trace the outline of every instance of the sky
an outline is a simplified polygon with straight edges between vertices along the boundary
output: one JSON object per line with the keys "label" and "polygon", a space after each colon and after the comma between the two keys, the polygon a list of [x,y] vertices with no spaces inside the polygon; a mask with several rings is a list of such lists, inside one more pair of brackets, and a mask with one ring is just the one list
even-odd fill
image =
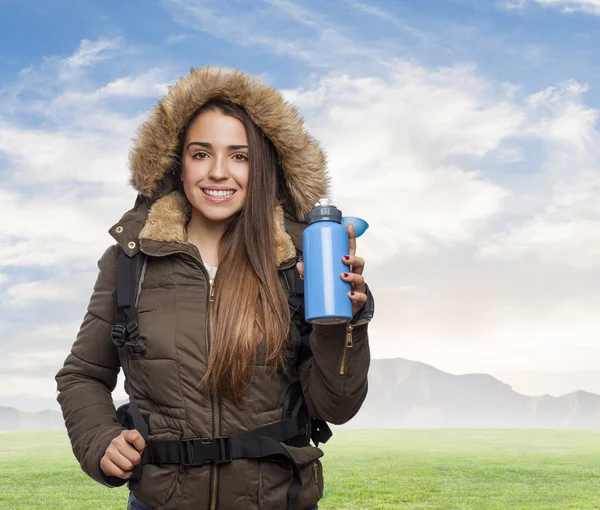
{"label": "sky", "polygon": [[97,261],[113,240],[106,231],[134,204],[135,192],[129,187],[128,153],[137,129],[154,103],[190,68],[211,65],[248,72],[282,91],[287,100],[295,104],[327,154],[334,201],[346,215],[363,216],[372,226],[358,242],[358,253],[366,259],[365,276],[376,298],[376,316],[370,327],[372,358],[401,357],[426,363],[450,373],[490,373],[526,395],[561,395],[578,389],[600,393],[600,137],[600,0],[268,0],[52,1],[0,0],[0,404],[27,410],[57,408],[55,377],[76,337],[97,273]]}

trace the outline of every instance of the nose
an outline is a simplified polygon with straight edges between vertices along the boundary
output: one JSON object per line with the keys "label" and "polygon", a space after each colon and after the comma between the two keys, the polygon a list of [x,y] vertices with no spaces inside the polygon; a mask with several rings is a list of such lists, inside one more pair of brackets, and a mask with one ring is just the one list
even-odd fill
{"label": "nose", "polygon": [[225,180],[229,177],[229,173],[227,165],[227,158],[219,155],[213,159],[213,163],[210,168],[209,173],[209,178],[219,181],[221,180]]}

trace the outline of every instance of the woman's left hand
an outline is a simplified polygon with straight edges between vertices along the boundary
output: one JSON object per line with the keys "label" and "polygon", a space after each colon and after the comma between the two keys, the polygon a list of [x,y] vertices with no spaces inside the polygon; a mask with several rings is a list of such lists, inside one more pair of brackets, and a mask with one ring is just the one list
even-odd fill
{"label": "woman's left hand", "polygon": [[349,234],[349,255],[343,257],[343,263],[349,266],[349,272],[342,273],[341,277],[345,281],[351,284],[352,290],[348,293],[352,303],[353,317],[357,314],[367,302],[366,290],[364,278],[362,275],[365,265],[364,259],[356,256],[356,233],[352,225],[348,225],[347,229]]}
{"label": "woman's left hand", "polygon": [[[356,233],[351,224],[347,228],[349,236],[349,248],[348,255],[343,257],[343,263],[350,267],[348,272],[341,273],[342,280],[350,283],[352,289],[348,294],[352,302],[353,317],[363,308],[367,300],[366,289],[364,279],[362,275],[364,269],[365,263],[364,259],[356,256]],[[298,262],[297,268],[302,278],[304,275],[304,266],[303,262]]]}

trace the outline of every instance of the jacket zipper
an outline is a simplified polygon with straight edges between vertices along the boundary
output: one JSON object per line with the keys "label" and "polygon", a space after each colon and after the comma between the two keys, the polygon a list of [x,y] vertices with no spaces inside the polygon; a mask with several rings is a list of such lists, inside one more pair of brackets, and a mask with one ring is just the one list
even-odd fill
{"label": "jacket zipper", "polygon": [[[219,468],[215,463],[212,468],[210,499],[210,510],[217,510],[217,500],[219,480]],[[220,403],[216,395],[211,394],[212,420],[212,426],[213,436],[220,436]],[[207,337],[207,354],[210,355],[210,341],[213,331],[213,316],[214,290],[214,280],[210,279],[210,284],[209,312],[208,323],[209,329]]]}
{"label": "jacket zipper", "polygon": [[340,376],[345,374],[347,349],[353,347],[353,343],[352,332],[354,326],[349,322],[348,322],[346,330],[345,343],[339,372]]}
{"label": "jacket zipper", "polygon": [[341,375],[345,375],[346,367],[346,361],[347,351],[349,348],[353,348],[353,330],[355,327],[369,322],[368,320],[361,320],[354,324],[348,322],[346,330],[345,343],[340,366],[339,373]]}
{"label": "jacket zipper", "polygon": [[[164,257],[176,254],[183,254],[189,256],[197,262],[206,279],[209,283],[208,327],[208,333],[206,337],[207,355],[209,355],[210,345],[210,338],[212,335],[212,305],[214,301],[214,280],[210,276],[200,259],[189,253],[181,250],[178,250],[162,254],[153,254],[145,252],[140,245],[140,250],[148,256],[157,257]],[[218,482],[219,484],[218,473],[218,466],[213,465],[212,470],[209,500],[210,504],[210,510],[216,510],[217,506]],[[220,403],[218,399],[215,406],[216,397],[211,394],[212,420],[212,425],[213,437],[220,434]]]}

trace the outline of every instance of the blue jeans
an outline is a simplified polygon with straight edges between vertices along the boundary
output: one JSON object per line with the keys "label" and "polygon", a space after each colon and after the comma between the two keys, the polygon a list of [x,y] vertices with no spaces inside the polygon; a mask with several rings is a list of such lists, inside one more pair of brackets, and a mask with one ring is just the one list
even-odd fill
{"label": "blue jeans", "polygon": [[150,510],[150,508],[137,499],[132,493],[130,493],[128,503],[127,510]]}
{"label": "blue jeans", "polygon": [[[128,503],[127,510],[150,510],[150,508],[145,505],[141,502],[131,493],[130,492]],[[313,510],[318,510],[318,506],[315,506]]]}

